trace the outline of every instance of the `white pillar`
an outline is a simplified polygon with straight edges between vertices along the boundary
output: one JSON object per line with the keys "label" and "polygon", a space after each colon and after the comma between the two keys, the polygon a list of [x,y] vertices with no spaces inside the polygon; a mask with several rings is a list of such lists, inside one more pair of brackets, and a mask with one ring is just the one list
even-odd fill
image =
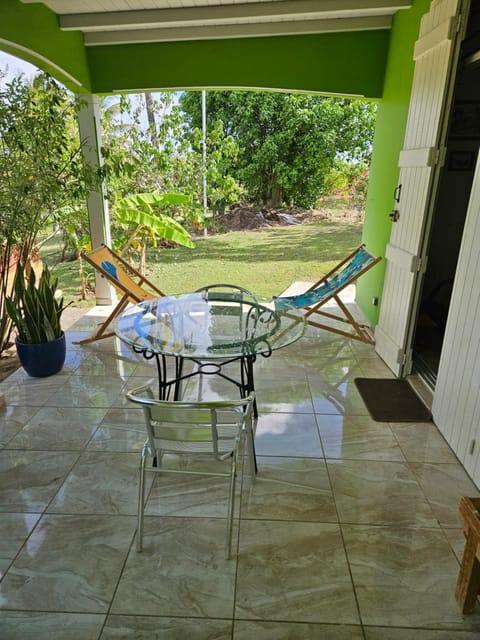
{"label": "white pillar", "polygon": [[[78,121],[83,154],[85,160],[95,172],[102,166],[101,149],[101,136],[100,113],[97,96],[90,94],[82,94],[77,96],[79,108],[78,113]],[[92,247],[96,248],[103,243],[111,247],[110,224],[105,186],[103,182],[90,190],[87,197],[87,203]],[[96,301],[98,305],[111,305],[117,300],[114,290],[108,285],[107,281],[96,273]]]}

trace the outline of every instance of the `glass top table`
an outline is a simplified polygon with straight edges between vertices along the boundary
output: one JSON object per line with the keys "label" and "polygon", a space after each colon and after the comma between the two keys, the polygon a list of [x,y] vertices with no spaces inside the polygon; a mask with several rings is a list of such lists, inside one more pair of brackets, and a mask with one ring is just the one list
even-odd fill
{"label": "glass top table", "polygon": [[[282,304],[282,309],[277,309],[273,300],[236,292],[204,290],[199,292],[169,296],[153,299],[131,306],[115,320],[115,333],[120,339],[147,358],[156,358],[159,377],[159,394],[162,399],[168,399],[170,390],[174,387],[174,399],[179,399],[181,381],[199,373],[220,375],[237,385],[243,397],[254,391],[253,364],[258,354],[267,357],[275,350],[291,345],[304,334],[306,324],[301,310]],[[233,379],[222,372],[222,366],[236,360],[240,361],[241,369],[240,381]],[[197,372],[183,375],[183,360],[190,360],[199,364]],[[169,377],[166,357],[175,358],[175,373]]]}

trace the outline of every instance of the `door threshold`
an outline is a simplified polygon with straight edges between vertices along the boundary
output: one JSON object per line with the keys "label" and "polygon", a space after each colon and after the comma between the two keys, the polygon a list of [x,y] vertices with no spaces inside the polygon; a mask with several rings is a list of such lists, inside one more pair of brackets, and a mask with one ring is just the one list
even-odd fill
{"label": "door threshold", "polygon": [[413,388],[420,397],[424,403],[430,410],[432,409],[433,401],[434,388],[418,371],[406,377]]}

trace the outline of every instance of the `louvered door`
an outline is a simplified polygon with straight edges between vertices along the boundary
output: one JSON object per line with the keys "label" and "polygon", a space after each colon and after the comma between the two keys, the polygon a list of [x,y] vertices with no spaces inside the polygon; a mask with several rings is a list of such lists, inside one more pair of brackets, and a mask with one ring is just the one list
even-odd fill
{"label": "louvered door", "polygon": [[401,376],[410,373],[412,335],[418,301],[421,275],[425,265],[425,240],[433,206],[433,200],[440,167],[442,163],[442,142],[446,136],[448,114],[453,88],[452,70],[456,68],[460,43],[463,33],[463,15],[468,15],[469,0],[432,0],[430,10],[422,19],[419,37],[414,50],[415,68],[404,146],[399,159],[400,172],[397,209],[399,219],[392,224],[391,238],[386,251],[387,265],[380,317],[375,333],[377,352],[397,376]]}

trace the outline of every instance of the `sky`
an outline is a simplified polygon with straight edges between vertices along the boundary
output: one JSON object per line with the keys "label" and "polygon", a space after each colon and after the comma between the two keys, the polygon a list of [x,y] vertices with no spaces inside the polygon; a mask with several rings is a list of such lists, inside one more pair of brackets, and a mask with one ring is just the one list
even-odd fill
{"label": "sky", "polygon": [[28,77],[32,76],[38,69],[38,68],[12,55],[0,51],[0,70],[3,71],[8,68],[8,72],[5,80],[11,80],[16,75],[23,72]]}

